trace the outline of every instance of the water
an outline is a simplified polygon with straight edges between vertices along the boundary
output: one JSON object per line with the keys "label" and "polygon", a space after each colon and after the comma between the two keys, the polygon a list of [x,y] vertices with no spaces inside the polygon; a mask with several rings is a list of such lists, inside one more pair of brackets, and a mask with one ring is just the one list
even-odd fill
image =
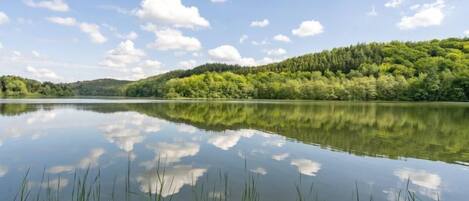
{"label": "water", "polygon": [[356,184],[361,199],[368,200],[371,194],[374,200],[395,200],[399,191],[408,189],[413,192],[422,200],[438,200],[465,201],[469,196],[469,104],[461,103],[357,103],[335,102],[202,102],[191,101],[81,100],[4,100],[0,103],[0,200],[12,200],[26,172],[30,169],[28,187],[34,191],[40,188],[43,171],[54,189],[60,189],[62,199],[69,200],[75,171],[82,173],[90,168],[90,175],[101,173],[102,197],[109,201],[114,186],[118,200],[123,200],[129,158],[131,172],[129,181],[133,199],[143,200],[142,194],[154,192],[161,186],[155,168],[164,166],[166,183],[171,183],[171,187],[163,187],[162,196],[176,200],[194,200],[194,191],[200,192],[202,185],[210,198],[223,196],[224,175],[228,176],[230,196],[231,200],[240,200],[245,183],[252,176],[262,200],[297,200],[296,185],[306,194],[313,183],[313,196],[323,200],[356,200]]}

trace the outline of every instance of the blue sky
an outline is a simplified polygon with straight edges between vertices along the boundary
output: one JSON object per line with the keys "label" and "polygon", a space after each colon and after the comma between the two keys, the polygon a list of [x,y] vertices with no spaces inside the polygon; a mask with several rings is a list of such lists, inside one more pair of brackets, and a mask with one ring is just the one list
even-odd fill
{"label": "blue sky", "polygon": [[176,69],[185,69],[209,62],[220,62],[245,65],[259,65],[277,61],[290,57],[363,42],[401,40],[412,41],[439,38],[469,36],[469,0],[338,0],[330,1],[306,0],[115,0],[0,0],[0,75],[12,74],[45,81],[64,82],[101,78],[138,79]]}

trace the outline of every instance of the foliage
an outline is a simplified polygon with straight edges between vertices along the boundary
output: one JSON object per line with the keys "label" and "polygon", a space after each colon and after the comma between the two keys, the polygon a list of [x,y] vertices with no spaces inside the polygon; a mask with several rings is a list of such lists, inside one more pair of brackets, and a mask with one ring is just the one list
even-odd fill
{"label": "foliage", "polygon": [[81,81],[69,84],[70,86],[73,90],[76,95],[83,96],[122,96],[124,95],[124,91],[123,89],[124,85],[131,83],[128,81],[110,79],[97,79],[99,80],[85,81]]}
{"label": "foliage", "polygon": [[288,59],[282,62],[256,67],[244,67],[221,64],[209,64],[185,71],[174,71],[130,84],[126,89],[126,96],[150,96],[164,98],[217,98],[244,99],[248,98],[263,99],[303,99],[326,100],[394,100],[435,101],[469,101],[469,54],[467,50],[469,39],[451,39],[417,42],[400,42],[361,44]]}
{"label": "foliage", "polygon": [[15,76],[0,76],[0,97],[13,97],[36,96],[53,96],[57,97],[68,96],[73,96],[74,94],[70,87],[65,84],[56,84],[49,82],[44,82],[42,83],[38,81],[23,78]]}

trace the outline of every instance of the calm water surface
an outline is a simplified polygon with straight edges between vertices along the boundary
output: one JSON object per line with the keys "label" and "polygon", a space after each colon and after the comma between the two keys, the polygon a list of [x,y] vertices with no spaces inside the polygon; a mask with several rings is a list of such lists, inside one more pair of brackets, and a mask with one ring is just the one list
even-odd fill
{"label": "calm water surface", "polygon": [[306,193],[314,183],[314,196],[322,200],[353,200],[356,183],[359,189],[360,197],[368,199],[371,193],[374,200],[395,200],[399,191],[405,188],[409,179],[409,189],[422,200],[467,201],[469,196],[469,104],[461,103],[357,103],[335,102],[205,102],[116,100],[112,101],[92,100],[1,100],[0,108],[0,200],[12,200],[26,172],[30,169],[28,186],[32,189],[40,189],[43,171],[54,189],[60,189],[65,200],[71,190],[75,171],[83,172],[90,167],[91,175],[101,171],[103,198],[109,199],[113,187],[124,189],[129,158],[131,167],[130,182],[134,200],[141,198],[139,194],[154,193],[162,186],[154,169],[164,166],[165,172],[164,182],[173,184],[162,188],[162,195],[167,198],[173,196],[173,200],[189,200],[194,197],[193,190],[204,186],[212,197],[224,195],[220,174],[228,175],[230,198],[239,200],[245,183],[250,176],[254,178],[261,200],[277,201],[297,200],[296,186]]}

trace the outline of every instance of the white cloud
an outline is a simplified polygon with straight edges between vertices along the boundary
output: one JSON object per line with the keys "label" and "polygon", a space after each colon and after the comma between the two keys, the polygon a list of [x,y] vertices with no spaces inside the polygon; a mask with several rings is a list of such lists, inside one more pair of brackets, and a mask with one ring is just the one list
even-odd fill
{"label": "white cloud", "polygon": [[211,2],[216,3],[223,3],[227,1],[228,0],[211,0]]}
{"label": "white cloud", "polygon": [[263,19],[265,20],[253,21],[251,22],[250,26],[253,27],[262,27],[260,28],[268,26],[270,23],[268,19]]}
{"label": "white cloud", "polygon": [[[442,182],[442,178],[438,175],[433,173],[430,173],[424,170],[416,170],[412,169],[402,168],[394,171],[394,175],[398,177],[401,182],[405,183],[409,181],[416,186],[418,192],[423,195],[435,200],[439,199],[441,194],[440,190]],[[414,187],[409,187],[412,188]]]}
{"label": "white cloud", "polygon": [[243,137],[249,138],[253,136],[253,131],[249,130],[241,130],[237,131],[227,131],[223,134],[219,134],[215,135],[214,136],[209,138],[208,143],[209,143],[223,150],[228,150],[237,145],[238,141]]}
{"label": "white cloud", "polygon": [[469,29],[467,30],[465,30],[464,33],[465,36],[469,37]]}
{"label": "white cloud", "polygon": [[181,0],[143,0],[140,5],[140,8],[136,11],[136,15],[141,18],[153,21],[159,23],[171,25],[177,27],[193,28],[198,27],[208,27],[211,25],[207,20],[200,16],[198,8],[193,6],[187,7],[182,4]]}
{"label": "white cloud", "polygon": [[259,168],[249,170],[254,173],[262,175],[266,175],[267,173],[266,169],[261,167],[257,167]]}
{"label": "white cloud", "polygon": [[157,25],[153,24],[154,23],[147,22],[146,24],[142,25],[140,25],[140,28],[145,31],[152,32],[156,32],[157,30]]}
{"label": "white cloud", "polygon": [[289,157],[289,154],[288,153],[285,153],[281,154],[276,154],[272,156],[272,159],[279,161],[285,160],[285,159]]}
{"label": "white cloud", "polygon": [[278,59],[274,59],[269,57],[264,57],[263,59],[256,61],[257,63],[257,65],[261,65],[273,63],[279,62],[282,60]]}
{"label": "white cloud", "polygon": [[182,158],[194,156],[198,153],[200,149],[200,145],[193,143],[189,142],[171,143],[167,143],[161,142],[163,143],[159,143],[147,145],[147,148],[153,150],[157,156],[151,161],[144,161],[141,165],[150,169],[160,161],[166,163],[172,163],[179,162]]}
{"label": "white cloud", "polygon": [[157,30],[155,33],[156,37],[156,41],[153,43],[149,44],[149,47],[155,49],[164,51],[171,50],[196,51],[200,50],[202,45],[198,39],[193,37],[184,36],[181,31],[169,28],[166,28],[161,30]]}
{"label": "white cloud", "polygon": [[192,134],[197,132],[198,129],[196,127],[184,124],[183,125],[179,125],[177,128],[177,129],[179,132],[188,133]]}
{"label": "white cloud", "polygon": [[415,14],[411,16],[406,16],[402,17],[400,21],[397,25],[401,30],[405,30],[414,29],[419,27],[423,27],[436,26],[441,24],[445,17],[443,10],[445,6],[444,0],[437,0],[435,3],[425,4],[419,8]]}
{"label": "white cloud", "polygon": [[143,62],[143,66],[147,68],[161,68],[162,64],[162,63],[157,60],[146,60]]}
{"label": "white cloud", "polygon": [[98,166],[98,162],[100,158],[105,152],[105,150],[101,148],[95,148],[97,149],[92,149],[89,154],[80,160],[77,164],[73,165],[66,165],[54,166],[50,168],[46,169],[48,173],[57,174],[68,172],[72,172],[74,170],[78,168],[82,169],[86,169],[90,167],[90,168]]}
{"label": "white cloud", "polygon": [[216,48],[209,50],[208,53],[211,58],[212,59],[218,62],[222,62],[226,63],[244,65],[256,65],[256,61],[252,58],[245,58],[241,56],[239,52],[235,47],[228,45],[223,45]]}
{"label": "white cloud", "polygon": [[32,0],[25,0],[25,4],[31,7],[44,8],[54,11],[61,12],[65,12],[69,11],[69,7],[67,3],[62,0],[47,0],[36,2]]}
{"label": "white cloud", "polygon": [[12,52],[14,56],[19,57],[23,56],[21,55],[23,54],[19,51],[16,51],[16,50]]}
{"label": "white cloud", "polygon": [[0,166],[0,178],[4,176],[8,173],[8,167],[1,165]]}
{"label": "white cloud", "polygon": [[286,50],[282,48],[277,48],[279,49],[273,49],[265,51],[269,56],[280,56],[286,54],[287,52]]}
{"label": "white cloud", "polygon": [[124,35],[120,34],[117,35],[118,38],[129,40],[134,40],[138,38],[138,34],[134,31],[133,31],[129,32],[130,33]]}
{"label": "white cloud", "polygon": [[385,3],[385,7],[396,8],[400,6],[404,1],[405,0],[391,0]]}
{"label": "white cloud", "polygon": [[99,25],[91,23],[87,23],[83,22],[84,23],[78,23],[76,19],[69,17],[65,18],[59,17],[49,17],[45,19],[52,23],[58,24],[64,26],[76,26],[83,32],[89,35],[90,38],[92,42],[97,43],[103,43],[107,41],[107,38],[100,32],[100,28]]}
{"label": "white cloud", "polygon": [[42,187],[43,189],[47,189],[49,188],[55,190],[62,189],[68,186],[69,182],[69,180],[65,178],[58,178],[56,179],[51,179],[46,182],[32,182],[32,181],[28,183],[31,187]]}
{"label": "white cloud", "polygon": [[161,176],[161,172],[158,172],[154,169],[147,171],[142,175],[137,177],[137,180],[140,184],[140,190],[145,193],[153,193],[151,194],[160,193],[164,197],[176,194],[181,190],[184,185],[196,185],[197,180],[207,171],[207,169],[199,168],[193,168],[192,166],[182,165],[177,165],[172,167],[165,167],[164,177]]}
{"label": "white cloud", "polygon": [[[134,150],[135,145],[143,142],[147,135],[158,132],[161,128],[161,122],[155,119],[146,117],[146,116],[139,114],[127,113],[123,113],[116,117],[120,120],[114,120],[100,127],[100,129],[103,133],[108,141],[114,144],[122,150],[126,152],[130,152]],[[138,74],[143,72],[135,72],[138,71],[142,71],[142,69],[133,69],[132,72]]]}
{"label": "white cloud", "polygon": [[40,53],[34,50],[31,52],[34,57],[40,57],[41,56]]}
{"label": "white cloud", "polygon": [[313,20],[309,20],[311,21],[305,21],[300,24],[299,28],[292,30],[292,34],[297,36],[302,37],[312,36],[323,33],[324,31],[324,29],[322,25],[319,21]]}
{"label": "white cloud", "polygon": [[2,43],[0,41],[0,49],[3,49],[4,47]]}
{"label": "white cloud", "polygon": [[100,32],[100,28],[99,25],[94,24],[90,23],[81,23],[80,26],[79,25],[81,31],[88,34],[91,40],[95,43],[103,43],[107,41],[107,38]]}
{"label": "white cloud", "polygon": [[35,113],[34,113],[30,115],[30,116],[26,121],[26,123],[30,125],[31,124],[37,123],[37,122],[41,123],[45,123],[51,121],[55,119],[57,115],[55,112],[51,111],[40,111]]}
{"label": "white cloud", "polygon": [[416,4],[411,6],[408,8],[411,10],[416,10],[420,8],[422,6],[420,4]]}
{"label": "white cloud", "polygon": [[251,44],[257,46],[265,45],[269,44],[268,40],[266,39],[265,39],[261,41],[251,41]]}
{"label": "white cloud", "polygon": [[141,58],[145,56],[145,52],[142,50],[135,48],[134,44],[131,40],[127,40],[122,42],[114,49],[109,50],[105,59],[100,64],[104,66],[113,67],[127,67],[127,65],[134,63],[140,62]]}
{"label": "white cloud", "polygon": [[183,68],[188,69],[195,67],[195,66],[197,63],[196,61],[191,59],[192,60],[187,60],[179,62],[179,66]]}
{"label": "white cloud", "polygon": [[248,38],[249,37],[245,34],[241,36],[239,40],[239,44],[240,42],[241,44],[245,42]]}
{"label": "white cloud", "polygon": [[272,38],[277,41],[284,42],[291,42],[290,38],[287,36],[280,34],[277,35]]}
{"label": "white cloud", "polygon": [[378,14],[376,10],[375,6],[372,6],[371,10],[366,14],[369,16],[377,16]]}
{"label": "white cloud", "polygon": [[35,68],[31,66],[27,66],[26,71],[27,69],[27,72],[31,73],[33,77],[38,79],[41,80],[58,80],[62,78],[59,76],[54,72],[48,69],[44,68]]}
{"label": "white cloud", "polygon": [[3,12],[0,11],[0,25],[8,23],[10,21],[8,15],[7,15]]}
{"label": "white cloud", "polygon": [[399,169],[394,172],[394,175],[398,177],[401,181],[406,182],[407,182],[408,179],[412,183],[419,186],[426,188],[435,190],[439,188],[441,184],[441,178],[439,175],[430,173],[423,170],[403,169]]}
{"label": "white cloud", "polygon": [[311,160],[303,159],[295,159],[291,161],[291,165],[293,165],[297,167],[299,172],[302,174],[310,176],[316,176],[317,172],[321,169],[321,164],[318,163]]}
{"label": "white cloud", "polygon": [[78,23],[77,22],[75,18],[68,17],[64,18],[60,17],[49,17],[45,19],[48,20],[50,22],[61,25],[68,26],[74,26]]}

